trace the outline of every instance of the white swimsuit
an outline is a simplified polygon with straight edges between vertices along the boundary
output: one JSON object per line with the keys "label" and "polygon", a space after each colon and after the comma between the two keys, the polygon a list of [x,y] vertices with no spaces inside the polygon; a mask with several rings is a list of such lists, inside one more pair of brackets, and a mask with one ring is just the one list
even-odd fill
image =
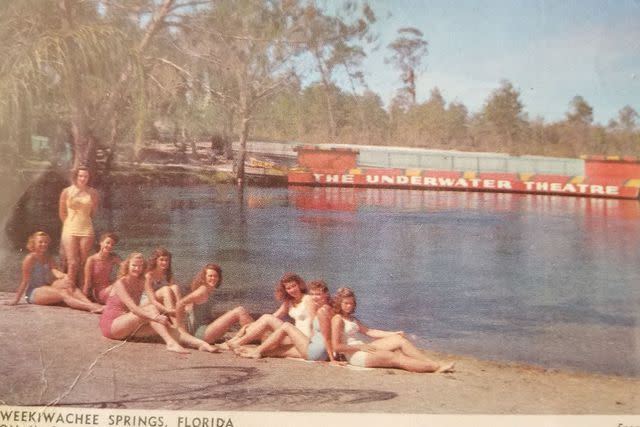
{"label": "white swimsuit", "polygon": [[305,336],[310,337],[312,333],[312,319],[307,310],[307,304],[311,303],[310,298],[311,300],[311,295],[304,295],[301,300],[297,305],[289,305],[288,315],[294,320],[296,326]]}
{"label": "white swimsuit", "polygon": [[[354,321],[343,318],[344,326],[343,339],[347,345],[352,346],[366,344],[363,340],[364,336],[360,333],[358,324]],[[359,350],[353,353],[346,354],[347,361],[352,365],[362,367],[366,367],[366,360],[367,352]]]}

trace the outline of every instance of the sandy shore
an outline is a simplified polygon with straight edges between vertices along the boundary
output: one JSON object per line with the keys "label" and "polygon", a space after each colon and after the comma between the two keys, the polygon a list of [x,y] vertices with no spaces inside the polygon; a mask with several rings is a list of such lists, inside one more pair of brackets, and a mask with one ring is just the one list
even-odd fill
{"label": "sandy shore", "polygon": [[166,352],[162,344],[112,341],[102,337],[98,328],[98,316],[65,308],[27,305],[9,306],[5,304],[14,294],[0,293],[0,402],[9,405],[41,405],[50,404],[79,407],[179,409],[253,411],[367,412],[454,414],[636,414],[640,412],[640,379],[554,371],[522,365],[498,363],[451,355],[429,353],[432,357],[456,361],[456,372],[451,374],[415,374],[389,369],[363,370],[302,361],[273,359],[250,360],[239,358],[230,353],[210,354],[195,352],[185,356]]}

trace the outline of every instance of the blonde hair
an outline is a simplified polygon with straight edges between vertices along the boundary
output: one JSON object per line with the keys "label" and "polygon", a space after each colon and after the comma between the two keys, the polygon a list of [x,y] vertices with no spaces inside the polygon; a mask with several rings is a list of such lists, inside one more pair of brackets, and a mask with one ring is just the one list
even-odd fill
{"label": "blonde hair", "polygon": [[29,237],[27,241],[26,248],[29,252],[34,252],[36,248],[35,247],[35,242],[38,237],[43,237],[47,238],[49,244],[51,242],[51,238],[50,237],[46,232],[42,231],[38,231],[29,236]]}
{"label": "blonde hair", "polygon": [[129,273],[129,266],[131,262],[135,259],[142,259],[143,263],[143,272],[145,272],[147,268],[147,263],[143,255],[144,254],[133,252],[120,264],[119,275],[117,275],[121,278],[127,276]]}

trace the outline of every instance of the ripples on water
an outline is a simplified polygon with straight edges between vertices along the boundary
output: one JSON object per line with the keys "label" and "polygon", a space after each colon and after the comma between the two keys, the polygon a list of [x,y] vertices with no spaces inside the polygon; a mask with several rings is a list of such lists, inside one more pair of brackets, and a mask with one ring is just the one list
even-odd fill
{"label": "ripples on water", "polygon": [[[640,376],[638,312],[640,307],[639,281],[640,203],[631,201],[509,194],[336,188],[246,188],[242,199],[233,186],[160,187],[144,188],[134,186],[102,191],[103,204],[95,223],[98,230],[114,229],[122,236],[118,249],[122,256],[133,250],[149,254],[156,245],[164,245],[173,252],[175,277],[185,285],[206,261],[219,262],[224,269],[224,283],[219,292],[221,309],[243,304],[254,311],[273,311],[277,306],[273,299],[273,286],[284,271],[297,271],[309,280],[323,277],[333,290],[344,284],[354,288],[359,298],[357,315],[371,326],[409,332],[425,347],[493,359],[523,361],[546,366]],[[14,290],[21,255],[16,250],[24,237],[37,226],[59,232],[55,203],[31,203],[21,206],[25,219],[15,222],[3,249],[6,269],[2,274],[3,290]]]}

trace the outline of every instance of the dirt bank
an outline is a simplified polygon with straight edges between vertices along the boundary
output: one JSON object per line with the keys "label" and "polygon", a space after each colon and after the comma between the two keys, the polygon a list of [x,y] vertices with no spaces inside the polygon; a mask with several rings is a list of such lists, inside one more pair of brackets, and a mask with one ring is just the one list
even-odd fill
{"label": "dirt bank", "polygon": [[167,352],[161,344],[132,342],[122,343],[102,338],[98,328],[98,316],[61,307],[45,307],[22,304],[17,306],[4,305],[14,294],[0,293],[0,402],[10,405],[39,405],[52,404],[78,407],[187,409],[249,411],[388,412],[480,414],[637,414],[640,410],[640,379],[635,379],[545,370],[522,365],[496,363],[463,357],[430,353],[434,357],[457,361],[457,368],[454,374],[413,374],[389,369],[363,370],[290,360],[264,359],[256,361],[239,358],[230,353],[208,354],[196,352],[184,357]]}

